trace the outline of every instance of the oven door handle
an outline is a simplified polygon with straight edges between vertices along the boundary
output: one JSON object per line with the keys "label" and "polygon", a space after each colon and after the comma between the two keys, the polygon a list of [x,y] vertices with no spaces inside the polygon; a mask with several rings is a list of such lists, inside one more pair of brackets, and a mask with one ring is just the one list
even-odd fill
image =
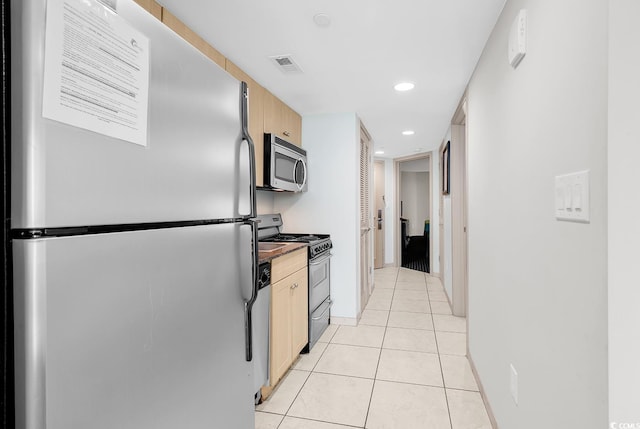
{"label": "oven door handle", "polygon": [[312,321],[313,319],[314,321],[322,319],[323,317],[331,307],[334,301],[330,300],[329,299],[327,308],[323,311],[321,315],[316,317],[312,317]]}
{"label": "oven door handle", "polygon": [[309,261],[309,265],[319,265],[323,263],[332,257],[332,255],[333,254],[329,253],[324,257],[313,259]]}

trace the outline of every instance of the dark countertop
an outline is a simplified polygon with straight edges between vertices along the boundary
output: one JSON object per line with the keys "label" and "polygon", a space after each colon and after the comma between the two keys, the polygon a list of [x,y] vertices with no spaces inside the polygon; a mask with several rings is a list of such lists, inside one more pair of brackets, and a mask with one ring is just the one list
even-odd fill
{"label": "dark countertop", "polygon": [[259,242],[259,244],[282,245],[284,246],[272,251],[260,251],[260,249],[258,253],[259,259],[259,263],[270,261],[275,258],[292,252],[297,250],[301,248],[307,247],[307,243],[294,242],[288,243],[271,243],[265,243]]}

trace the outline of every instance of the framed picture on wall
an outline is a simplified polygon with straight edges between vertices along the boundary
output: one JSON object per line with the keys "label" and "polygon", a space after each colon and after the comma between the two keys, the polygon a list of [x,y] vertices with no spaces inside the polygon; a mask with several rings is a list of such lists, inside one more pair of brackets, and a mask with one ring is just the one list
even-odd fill
{"label": "framed picture on wall", "polygon": [[450,192],[450,141],[447,141],[443,149],[441,159],[441,164],[442,194],[447,196]]}

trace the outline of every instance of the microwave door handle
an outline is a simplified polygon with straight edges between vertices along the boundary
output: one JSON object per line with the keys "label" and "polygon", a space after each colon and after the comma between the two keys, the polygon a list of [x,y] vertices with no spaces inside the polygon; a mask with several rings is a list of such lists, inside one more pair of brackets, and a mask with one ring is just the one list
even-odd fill
{"label": "microwave door handle", "polygon": [[[307,178],[307,167],[305,162],[301,159],[297,159],[294,165],[293,174],[293,181],[296,185],[297,186],[299,191],[303,189],[306,184]],[[300,162],[303,168],[303,179],[302,184],[298,184],[296,177],[297,166]]]}
{"label": "microwave door handle", "polygon": [[298,183],[297,180],[297,169],[298,165],[301,161],[300,159],[296,159],[295,163],[294,164],[292,175],[292,183],[296,185],[300,191],[302,189]]}
{"label": "microwave door handle", "polygon": [[306,184],[307,182],[307,167],[306,162],[301,160],[303,167],[304,172],[304,176],[302,186],[301,190]]}

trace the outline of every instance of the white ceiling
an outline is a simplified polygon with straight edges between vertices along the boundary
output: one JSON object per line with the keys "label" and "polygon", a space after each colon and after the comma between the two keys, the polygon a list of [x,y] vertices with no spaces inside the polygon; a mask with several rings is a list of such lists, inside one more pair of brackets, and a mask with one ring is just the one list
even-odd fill
{"label": "white ceiling", "polygon": [[[376,150],[384,150],[384,157],[393,158],[432,150],[439,145],[489,35],[506,0],[212,0],[159,0],[163,5],[256,80],[303,116],[307,115],[336,112],[356,112],[372,136]],[[304,71],[300,74],[283,74],[267,56],[291,54]],[[402,93],[395,92],[392,85],[405,79],[417,85],[413,91]],[[331,16],[331,25],[325,29],[316,25],[313,18],[318,12]],[[401,132],[408,129],[416,131],[414,136],[402,136]]]}

